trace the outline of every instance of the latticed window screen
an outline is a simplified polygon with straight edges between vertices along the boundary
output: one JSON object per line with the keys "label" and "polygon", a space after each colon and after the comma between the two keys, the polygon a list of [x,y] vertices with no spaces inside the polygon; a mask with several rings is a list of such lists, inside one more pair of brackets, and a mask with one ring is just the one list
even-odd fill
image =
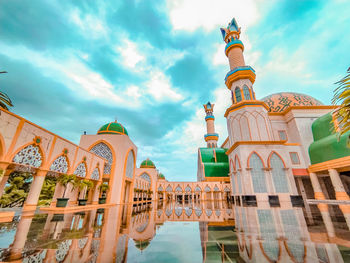
{"label": "latticed window screen", "polygon": [[266,183],[265,173],[263,169],[263,164],[261,160],[257,154],[255,152],[251,157],[249,163],[249,164],[251,168],[251,173],[253,184],[254,191],[257,193],[265,193],[267,192],[267,188]]}
{"label": "latticed window screen", "polygon": [[304,245],[301,236],[299,225],[297,219],[293,210],[281,210],[280,212],[284,231],[284,235],[287,241],[288,248],[289,250],[296,260],[296,262],[304,262],[304,258],[305,254]]}
{"label": "latticed window screen", "polygon": [[126,177],[130,178],[131,179],[133,178],[134,170],[134,156],[132,151],[129,151],[127,159],[126,170]]}
{"label": "latticed window screen", "polygon": [[245,100],[251,100],[250,92],[248,87],[245,85],[244,84],[243,91],[243,92]]}
{"label": "latticed window screen", "polygon": [[111,172],[111,166],[113,162],[113,156],[112,152],[108,146],[104,143],[102,142],[97,144],[89,151],[107,160],[107,163],[105,163],[103,174],[110,174]]}
{"label": "latticed window screen", "polygon": [[66,173],[68,169],[68,164],[66,156],[62,155],[58,157],[57,157],[51,165],[50,167],[50,171],[52,171],[60,173]]}
{"label": "latticed window screen", "polygon": [[14,157],[12,161],[19,164],[31,166],[37,168],[39,168],[41,166],[42,162],[42,155],[41,155],[39,147],[34,145],[30,145],[28,146],[27,146],[18,152]]}
{"label": "latticed window screen", "polygon": [[273,183],[274,183],[275,189],[277,193],[287,193],[288,191],[288,182],[286,172],[284,169],[284,167],[283,163],[281,159],[277,154],[273,153],[270,160],[271,163]]}
{"label": "latticed window screen", "polygon": [[192,189],[188,186],[186,186],[185,191],[186,192],[192,192]]}
{"label": "latticed window screen", "polygon": [[77,167],[74,172],[74,174],[80,177],[86,177],[86,166],[82,161]]}
{"label": "latticed window screen", "polygon": [[195,191],[197,192],[201,192],[201,188],[198,186],[196,186]]}
{"label": "latticed window screen", "polygon": [[163,191],[163,187],[161,186],[159,186],[158,189],[158,191]]}
{"label": "latticed window screen", "polygon": [[179,186],[178,185],[175,189],[176,192],[182,192],[182,188]]}
{"label": "latticed window screen", "polygon": [[278,262],[279,246],[277,239],[277,234],[276,232],[274,220],[272,214],[270,210],[258,210],[259,226],[260,230],[260,234],[262,238],[262,243],[265,254],[267,255],[272,262]]}
{"label": "latticed window screen", "polygon": [[97,167],[93,170],[91,177],[91,179],[95,180],[99,180],[100,177],[99,170]]}
{"label": "latticed window screen", "polygon": [[210,187],[206,186],[204,190],[206,192],[210,192],[211,191]]}
{"label": "latticed window screen", "polygon": [[167,192],[172,192],[172,190],[171,186],[168,186],[166,189]]}
{"label": "latticed window screen", "polygon": [[239,87],[236,87],[235,90],[236,102],[240,102],[242,100],[242,96],[241,91]]}

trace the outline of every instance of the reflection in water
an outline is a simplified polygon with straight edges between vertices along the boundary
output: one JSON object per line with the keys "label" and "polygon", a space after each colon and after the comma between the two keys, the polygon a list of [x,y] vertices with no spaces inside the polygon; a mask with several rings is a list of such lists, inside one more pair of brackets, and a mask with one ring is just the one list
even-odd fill
{"label": "reflection in water", "polygon": [[82,212],[61,214],[39,213],[34,216],[24,214],[15,218],[13,222],[0,224],[0,260],[7,262],[163,262],[349,262],[350,236],[347,213],[350,209],[346,206],[333,206],[321,204],[311,206],[312,218],[304,216],[303,208],[294,208],[288,205],[279,208],[234,206],[225,202],[159,202],[155,203],[119,206]]}

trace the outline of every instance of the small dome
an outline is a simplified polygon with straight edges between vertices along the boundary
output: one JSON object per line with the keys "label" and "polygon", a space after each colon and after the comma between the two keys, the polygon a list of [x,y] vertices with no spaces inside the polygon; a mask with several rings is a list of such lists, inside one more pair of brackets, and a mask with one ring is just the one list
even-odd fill
{"label": "small dome", "polygon": [[97,134],[123,134],[128,135],[128,133],[124,126],[121,124],[115,121],[116,122],[111,122],[104,125],[98,130]]}
{"label": "small dome", "polygon": [[161,173],[159,173],[158,176],[159,179],[165,179],[165,176]]}
{"label": "small dome", "polygon": [[156,167],[152,161],[148,158],[142,162],[140,166],[140,168],[156,168]]}
{"label": "small dome", "polygon": [[269,112],[282,112],[292,106],[314,106],[323,105],[321,102],[314,98],[308,95],[299,93],[289,92],[280,92],[282,93],[278,93],[272,94],[261,99],[260,100],[265,102],[269,107]]}

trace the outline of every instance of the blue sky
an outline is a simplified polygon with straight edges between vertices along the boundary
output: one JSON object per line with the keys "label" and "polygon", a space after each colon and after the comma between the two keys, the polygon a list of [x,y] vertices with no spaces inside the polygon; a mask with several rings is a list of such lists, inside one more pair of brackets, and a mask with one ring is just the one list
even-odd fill
{"label": "blue sky", "polygon": [[187,0],[151,1],[134,0],[114,1],[33,1],[5,0],[0,2],[0,69],[10,73],[0,75],[0,90],[6,92],[12,99],[15,106],[12,111],[78,144],[82,133],[94,134],[104,124],[117,118],[127,129],[131,138],[138,147],[138,164],[147,157],[151,158],[169,181],[196,180],[197,164],[197,148],[205,146],[203,138],[205,128],[203,104],[209,100],[215,103],[216,129],[220,136],[219,145],[227,136],[224,111],[230,104],[230,94],[223,81],[229,68],[219,27],[226,26],[234,16],[242,30],[241,39],[245,46],[245,61],[256,70],[257,78],[254,87],[258,99],[275,92],[288,91],[302,92],[313,96],[326,104],[330,103],[335,82],[344,76],[350,64],[350,2],[345,0],[323,1],[279,1]]}

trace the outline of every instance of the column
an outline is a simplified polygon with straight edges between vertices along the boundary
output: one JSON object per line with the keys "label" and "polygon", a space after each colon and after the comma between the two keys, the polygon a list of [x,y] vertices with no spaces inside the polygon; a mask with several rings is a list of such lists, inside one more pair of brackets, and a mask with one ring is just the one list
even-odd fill
{"label": "column", "polygon": [[325,200],[325,197],[323,193],[319,182],[316,174],[314,173],[310,173],[310,178],[314,192],[315,199],[318,200]]}
{"label": "column", "polygon": [[32,221],[33,217],[31,216],[26,216],[22,215],[21,219],[17,226],[16,234],[15,235],[14,240],[10,247],[10,254],[9,258],[12,260],[18,259],[22,258],[22,251],[25,245],[26,239],[27,241],[27,237]]}
{"label": "column", "polygon": [[95,185],[95,187],[93,189],[92,203],[93,205],[98,204],[99,198],[99,190],[100,192],[99,188],[101,184],[101,182],[97,182]]}
{"label": "column", "polygon": [[10,174],[14,171],[12,170],[7,169],[9,170],[4,171],[6,170],[3,171],[3,176],[0,180],[1,180],[0,185],[0,199],[3,193],[7,182]]}
{"label": "column", "polygon": [[312,224],[314,223],[310,206],[307,202],[307,197],[306,192],[304,187],[303,182],[301,177],[296,177],[296,179],[298,183],[301,195],[304,201],[305,209],[306,213],[308,217],[308,218]]}
{"label": "column", "polygon": [[326,228],[328,236],[331,238],[336,236],[335,233],[334,227],[332,222],[331,217],[329,213],[328,205],[326,204],[321,203],[317,205],[321,213],[322,218]]}
{"label": "column", "polygon": [[209,192],[211,193],[210,196],[210,200],[214,200],[214,192],[213,191]]}
{"label": "column", "polygon": [[328,170],[329,172],[330,178],[335,191],[336,199],[339,200],[349,200],[349,196],[348,195],[345,191],[344,187],[339,175],[338,171],[334,169],[330,169]]}
{"label": "column", "polygon": [[27,198],[25,202],[22,210],[25,211],[32,211],[36,209],[39,197],[47,172],[47,171],[42,170],[38,170],[36,174],[34,175],[33,176],[33,181],[30,187],[30,190],[28,194]]}

